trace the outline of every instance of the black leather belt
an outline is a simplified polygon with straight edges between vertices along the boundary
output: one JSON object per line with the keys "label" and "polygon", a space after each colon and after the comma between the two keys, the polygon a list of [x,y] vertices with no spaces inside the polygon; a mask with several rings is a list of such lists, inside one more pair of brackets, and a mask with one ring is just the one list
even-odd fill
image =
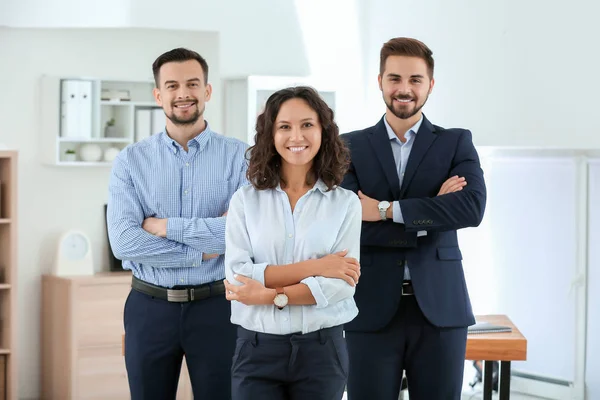
{"label": "black leather belt", "polygon": [[170,289],[148,283],[139,279],[134,276],[132,279],[132,288],[135,290],[148,295],[171,302],[186,302],[203,300],[204,299],[215,296],[224,295],[225,289],[223,281],[216,281],[205,284],[174,289]]}
{"label": "black leather belt", "polygon": [[411,281],[404,280],[402,286],[402,296],[410,296],[414,295],[414,289]]}

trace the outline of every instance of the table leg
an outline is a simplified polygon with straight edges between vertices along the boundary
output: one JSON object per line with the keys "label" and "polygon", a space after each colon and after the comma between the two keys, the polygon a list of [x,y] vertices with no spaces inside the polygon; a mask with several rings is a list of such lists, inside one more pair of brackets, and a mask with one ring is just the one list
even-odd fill
{"label": "table leg", "polygon": [[492,389],[493,367],[493,361],[488,361],[484,361],[483,392],[483,400],[492,400],[492,395],[493,387]]}
{"label": "table leg", "polygon": [[502,361],[500,367],[499,390],[499,400],[509,400],[510,396],[510,391],[511,369],[511,361]]}

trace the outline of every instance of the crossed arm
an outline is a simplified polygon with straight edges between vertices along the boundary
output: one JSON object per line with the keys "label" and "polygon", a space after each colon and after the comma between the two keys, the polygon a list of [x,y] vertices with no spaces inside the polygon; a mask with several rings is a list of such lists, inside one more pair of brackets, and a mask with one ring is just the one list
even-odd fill
{"label": "crossed arm", "polygon": [[226,231],[226,240],[227,252],[225,256],[226,285],[226,296],[228,300],[236,300],[248,305],[272,304],[276,293],[275,288],[282,287],[288,298],[288,305],[315,305],[319,308],[325,307],[329,304],[338,302],[353,295],[360,276],[360,267],[357,259],[360,249],[360,237],[361,211],[358,199],[352,202],[347,212],[333,247],[333,253],[320,258],[284,265],[278,265],[266,263],[254,263],[254,253],[245,223],[243,202],[240,196],[234,195],[231,202]]}
{"label": "crossed arm", "polygon": [[[470,131],[464,131],[458,139],[457,149],[449,172],[450,178],[444,183],[435,197],[412,198],[396,200],[394,206],[388,208],[386,217],[394,221],[385,224],[373,223],[381,220],[378,208],[379,200],[371,198],[360,191],[360,187],[357,176],[352,163],[342,186],[358,193],[361,200],[363,225],[361,240],[363,245],[391,247],[413,247],[417,245],[416,239],[419,231],[443,231],[459,229],[470,226],[476,226],[481,222],[485,206],[486,192],[484,180],[477,153],[471,139]],[[394,214],[399,211],[399,215]]]}
{"label": "crossed arm", "polygon": [[[143,210],[130,173],[125,154],[121,153],[114,161],[109,186],[109,195],[107,215],[108,233],[112,250],[118,259],[147,264],[154,267],[199,267],[202,261],[224,253],[225,249],[225,217],[205,218],[175,218],[169,219],[145,218]],[[246,173],[240,170],[242,176]]]}

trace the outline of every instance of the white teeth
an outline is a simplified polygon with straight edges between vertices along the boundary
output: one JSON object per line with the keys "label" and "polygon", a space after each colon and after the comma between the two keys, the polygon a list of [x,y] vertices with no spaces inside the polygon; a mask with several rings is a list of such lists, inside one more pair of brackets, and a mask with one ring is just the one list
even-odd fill
{"label": "white teeth", "polygon": [[181,108],[185,108],[189,107],[193,105],[193,103],[187,103],[185,104],[180,104],[176,105],[176,107]]}
{"label": "white teeth", "polygon": [[288,149],[293,152],[299,152],[307,148],[306,146],[302,147],[289,147]]}
{"label": "white teeth", "polygon": [[413,100],[410,99],[395,99],[400,102],[407,103]]}

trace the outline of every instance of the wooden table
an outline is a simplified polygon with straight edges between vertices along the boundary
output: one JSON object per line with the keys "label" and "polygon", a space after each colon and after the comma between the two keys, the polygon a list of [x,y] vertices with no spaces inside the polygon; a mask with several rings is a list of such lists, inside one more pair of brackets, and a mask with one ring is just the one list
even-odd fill
{"label": "wooden table", "polygon": [[484,361],[483,394],[483,400],[492,400],[492,385],[493,361],[500,361],[499,396],[499,400],[508,400],[510,396],[511,361],[522,361],[526,360],[527,354],[527,340],[518,329],[506,315],[483,315],[475,317],[479,321],[484,321],[499,325],[510,326],[513,332],[468,334],[465,360],[479,360]]}

